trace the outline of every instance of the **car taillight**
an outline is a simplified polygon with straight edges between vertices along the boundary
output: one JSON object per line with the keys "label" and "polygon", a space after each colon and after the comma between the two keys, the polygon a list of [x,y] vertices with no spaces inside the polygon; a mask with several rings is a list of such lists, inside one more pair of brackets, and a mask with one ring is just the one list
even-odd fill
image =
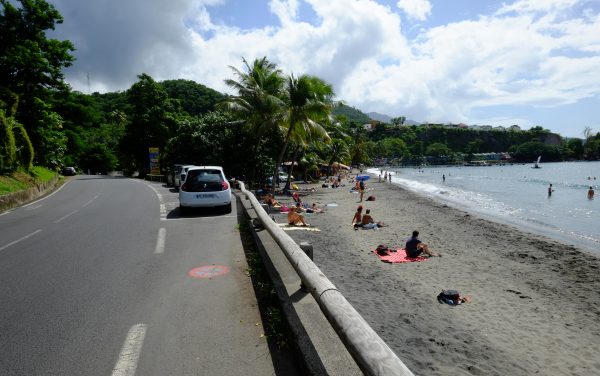
{"label": "car taillight", "polygon": [[229,189],[229,185],[226,181],[222,181],[221,184],[222,190],[226,190]]}
{"label": "car taillight", "polygon": [[181,185],[180,189],[181,191],[185,191],[187,190],[187,186],[188,185],[185,184]]}

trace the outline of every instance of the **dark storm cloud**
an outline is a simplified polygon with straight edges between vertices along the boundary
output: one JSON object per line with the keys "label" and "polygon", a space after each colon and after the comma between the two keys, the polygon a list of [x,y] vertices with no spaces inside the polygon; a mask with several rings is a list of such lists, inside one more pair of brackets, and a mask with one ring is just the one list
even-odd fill
{"label": "dark storm cloud", "polygon": [[111,91],[128,89],[135,80],[139,73],[148,73],[156,79],[176,78],[177,68],[189,57],[192,50],[189,44],[188,32],[185,27],[186,17],[190,15],[191,2],[183,0],[95,0],[91,1],[71,0],[52,0],[50,1],[64,17],[64,24],[58,25],[51,37],[71,40],[77,49],[74,53],[76,60],[72,67],[66,70],[67,80],[75,90],[88,92],[88,73],[91,91]]}

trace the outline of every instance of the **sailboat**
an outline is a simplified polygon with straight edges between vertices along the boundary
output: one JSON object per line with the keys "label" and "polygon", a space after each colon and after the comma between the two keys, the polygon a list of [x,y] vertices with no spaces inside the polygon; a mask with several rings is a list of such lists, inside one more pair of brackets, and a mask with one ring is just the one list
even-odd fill
{"label": "sailboat", "polygon": [[535,168],[537,169],[542,168],[539,165],[541,158],[541,156],[538,156],[537,160],[534,162],[534,166],[531,168]]}

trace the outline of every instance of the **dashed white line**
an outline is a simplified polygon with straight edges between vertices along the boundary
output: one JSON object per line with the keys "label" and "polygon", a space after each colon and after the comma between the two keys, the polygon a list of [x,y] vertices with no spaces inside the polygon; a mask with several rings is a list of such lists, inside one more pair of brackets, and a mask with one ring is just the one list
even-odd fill
{"label": "dashed white line", "polygon": [[158,190],[148,183],[144,183],[154,191],[158,198],[160,206],[159,205],[160,215],[160,219],[163,220],[167,217],[166,208],[163,196]]}
{"label": "dashed white line", "polygon": [[154,254],[163,254],[164,252],[165,244],[166,232],[166,228],[160,228],[158,232],[157,242],[156,245]]}
{"label": "dashed white line", "polygon": [[35,231],[16,240],[5,245],[1,247],[0,246],[0,251],[2,251],[7,248],[36,234],[42,231],[43,230],[39,229]]}
{"label": "dashed white line", "polygon": [[43,204],[42,206],[41,204],[36,206],[30,207],[29,207],[26,209],[24,210],[34,210],[39,208],[43,206]]}
{"label": "dashed white line", "polygon": [[71,212],[62,217],[55,221],[54,222],[54,223],[58,223],[62,221],[72,215],[78,212],[78,210],[75,210]]}
{"label": "dashed white line", "polygon": [[112,376],[134,376],[136,371],[139,357],[143,344],[147,328],[146,324],[136,324],[129,331],[120,353],[119,358],[112,372]]}
{"label": "dashed white line", "polygon": [[90,200],[84,204],[83,203],[83,207],[85,207],[92,203],[95,200],[99,197],[99,193],[98,195],[96,195]]}

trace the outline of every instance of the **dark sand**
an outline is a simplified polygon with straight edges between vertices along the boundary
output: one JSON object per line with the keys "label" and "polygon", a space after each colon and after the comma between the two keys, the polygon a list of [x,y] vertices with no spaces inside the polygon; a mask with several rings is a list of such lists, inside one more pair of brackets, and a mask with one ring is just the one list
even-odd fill
{"label": "dark sand", "polygon": [[[307,202],[338,203],[322,214],[306,214],[307,221],[321,232],[296,230],[287,232],[296,242],[307,241],[314,245],[314,261],[381,337],[416,375],[600,375],[600,259],[573,247],[505,225],[494,223],[415,195],[390,183],[379,183],[373,179],[368,182],[365,197],[376,195],[376,201],[362,203],[377,221],[383,221],[391,226],[377,230],[354,230],[350,224],[358,203],[358,194],[349,193],[351,182],[338,189],[324,188],[319,185],[300,185],[302,189],[315,186],[317,191],[302,198]],[[419,230],[421,240],[443,256],[422,262],[395,264],[382,263],[372,252],[379,243],[401,248],[413,230]],[[438,303],[436,296],[443,289],[455,289],[472,297],[473,301],[456,307]],[[279,223],[287,222],[284,214],[273,214]],[[290,197],[278,196],[279,200],[289,205],[292,201]]]}

